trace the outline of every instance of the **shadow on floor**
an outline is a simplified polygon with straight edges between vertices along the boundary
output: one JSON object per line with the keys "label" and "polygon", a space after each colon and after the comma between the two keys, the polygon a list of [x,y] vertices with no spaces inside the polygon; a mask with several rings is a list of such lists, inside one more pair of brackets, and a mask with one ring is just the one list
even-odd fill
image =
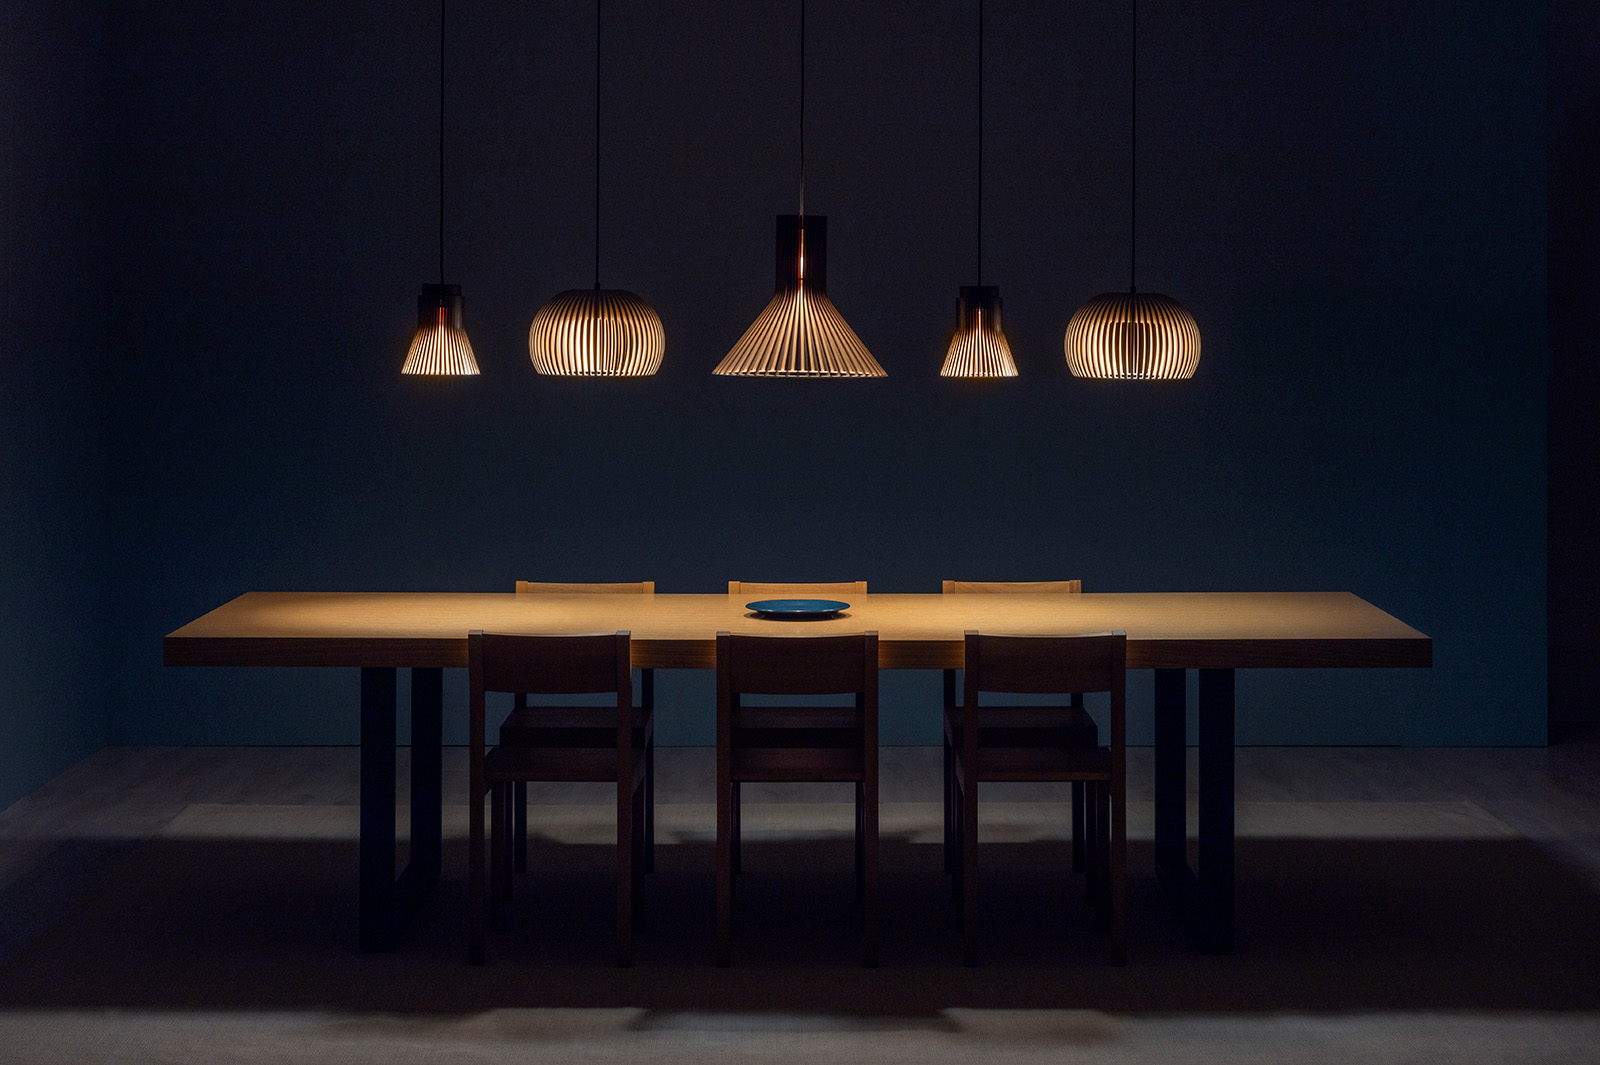
{"label": "shadow on floor", "polygon": [[354,950],[354,844],[346,841],[155,839],[110,862],[103,880],[63,919],[0,968],[0,1008],[245,1010],[304,1009],[443,1014],[509,1007],[624,1006],[659,1011],[811,1012],[880,1017],[930,1017],[949,1007],[1106,1010],[1125,1013],[1394,1010],[1592,1010],[1600,1007],[1600,898],[1574,873],[1527,840],[1408,841],[1240,839],[1238,951],[1223,957],[1197,955],[1152,878],[1149,846],[1135,843],[1131,857],[1129,965],[1108,967],[1064,843],[986,844],[982,853],[983,966],[964,969],[938,846],[886,838],[883,856],[883,968],[860,969],[848,839],[747,843],[732,970],[712,966],[713,853],[706,843],[662,846],[647,885],[635,968],[612,966],[611,850],[603,846],[539,843],[530,875],[519,878],[509,927],[493,935],[487,968],[465,965],[465,846],[447,843],[445,878],[401,947],[390,955],[363,955]]}

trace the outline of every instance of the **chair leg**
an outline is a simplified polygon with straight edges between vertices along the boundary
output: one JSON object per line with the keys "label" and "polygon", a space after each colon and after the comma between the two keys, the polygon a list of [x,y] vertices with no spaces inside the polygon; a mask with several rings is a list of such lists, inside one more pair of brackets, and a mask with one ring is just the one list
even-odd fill
{"label": "chair leg", "polygon": [[716,964],[725,967],[731,964],[731,920],[734,855],[735,812],[737,796],[736,784],[719,779],[717,789],[716,903],[717,907]]}
{"label": "chair leg", "polygon": [[512,898],[514,885],[514,859],[516,852],[514,834],[512,827],[516,818],[516,811],[526,807],[517,805],[514,795],[514,785],[507,785],[502,790],[502,825],[506,830],[500,835],[501,867],[499,889],[503,900],[508,901]]}
{"label": "chair leg", "polygon": [[515,781],[513,788],[514,844],[513,848],[514,872],[525,873],[527,869],[527,783],[523,781]]}
{"label": "chair leg", "polygon": [[961,828],[961,887],[963,942],[963,963],[968,966],[977,965],[977,794],[977,781],[968,779],[962,789],[961,802],[962,823]]}
{"label": "chair leg", "polygon": [[956,904],[958,921],[963,921],[964,917],[961,909],[962,895],[962,863],[963,843],[962,834],[964,823],[964,802],[962,789],[952,773],[950,796],[951,845],[947,859],[947,865],[951,874],[950,883],[952,901]]}
{"label": "chair leg", "polygon": [[856,898],[858,904],[864,902],[866,886],[865,852],[866,848],[864,814],[864,783],[856,782],[854,786],[855,797],[854,808],[855,819],[854,834],[854,867]]}
{"label": "chair leg", "polygon": [[742,872],[742,805],[741,782],[732,782],[731,813],[732,818],[731,867],[733,873]]}
{"label": "chair leg", "polygon": [[1084,819],[1085,815],[1084,802],[1085,785],[1083,781],[1073,781],[1071,785],[1072,800],[1072,869],[1076,874],[1085,871],[1085,828]]}
{"label": "chair leg", "polygon": [[645,786],[636,787],[634,798],[635,807],[633,840],[634,856],[632,881],[633,899],[633,927],[637,933],[642,923],[642,908],[644,879],[649,853],[647,842],[648,795]]}
{"label": "chair leg", "polygon": [[1111,796],[1108,785],[1107,805],[1112,805],[1109,848],[1109,893],[1111,933],[1111,963],[1117,965],[1126,964],[1127,948],[1126,915],[1126,818],[1123,796]]}
{"label": "chair leg", "polygon": [[1100,898],[1098,880],[1100,864],[1100,856],[1104,849],[1104,842],[1099,838],[1100,822],[1101,788],[1096,782],[1085,784],[1084,809],[1084,889],[1086,898],[1092,903],[1097,903]]}
{"label": "chair leg", "polygon": [[483,807],[484,795],[475,796],[475,804],[469,811],[469,945],[468,960],[471,965],[484,965],[485,957],[487,887],[485,869]]}
{"label": "chair leg", "polygon": [[653,872],[655,867],[654,859],[655,833],[655,744],[653,735],[645,751],[645,777],[643,801],[644,811],[644,825],[642,867],[642,872]]}
{"label": "chair leg", "polygon": [[1109,788],[1104,782],[1097,782],[1095,786],[1097,823],[1094,877],[1096,881],[1097,926],[1103,931],[1110,931],[1112,927],[1112,910],[1115,902],[1110,897],[1110,882],[1111,876],[1110,813]]}
{"label": "chair leg", "polygon": [[956,872],[954,817],[953,774],[953,752],[946,736],[942,743],[943,757],[943,775],[942,790],[943,812],[943,852],[944,870],[948,875]]}
{"label": "chair leg", "polygon": [[488,840],[489,860],[488,894],[489,898],[489,923],[491,927],[500,928],[503,919],[504,893],[503,883],[505,861],[504,836],[506,828],[504,821],[506,783],[498,782],[491,785],[489,794],[490,800]]}
{"label": "chair leg", "polygon": [[879,900],[880,846],[878,789],[876,780],[861,785],[858,793],[860,797],[861,844],[863,873],[862,880],[862,899],[864,928],[863,965],[876,968],[879,964]]}
{"label": "chair leg", "polygon": [[631,779],[625,778],[617,782],[616,825],[616,842],[617,966],[628,967],[633,963],[633,903],[635,895],[634,872],[634,861],[637,851],[635,812],[637,808],[635,788]]}

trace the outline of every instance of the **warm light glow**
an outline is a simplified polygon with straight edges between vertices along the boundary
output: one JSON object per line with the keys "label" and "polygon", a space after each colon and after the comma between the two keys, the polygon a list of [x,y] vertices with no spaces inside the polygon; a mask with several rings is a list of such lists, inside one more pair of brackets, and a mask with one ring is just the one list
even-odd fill
{"label": "warm light glow", "polygon": [[659,316],[644,300],[628,290],[568,290],[555,296],[535,316],[529,330],[529,354],[537,372],[548,375],[625,377],[654,375],[664,355],[664,330]]}
{"label": "warm light glow", "polygon": [[[826,217],[813,215],[802,220],[797,216],[777,216],[776,295],[713,372],[718,375],[792,377],[882,377],[887,375],[835,308],[826,294]],[[807,229],[810,233],[810,263],[806,258]]]}
{"label": "warm light glow", "polygon": [[1201,339],[1197,324],[1187,310],[1168,296],[1146,293],[1105,293],[1084,304],[1070,320],[1064,339],[1065,356],[1071,373],[1076,377],[1127,380],[1171,380],[1192,378],[1201,355]]}
{"label": "warm light glow", "polygon": [[424,285],[418,301],[418,326],[402,369],[403,374],[416,375],[453,376],[478,375],[479,371],[470,342],[462,326],[463,298],[458,285],[430,285]]}
{"label": "warm light glow", "polygon": [[1001,301],[996,286],[963,286],[958,301],[958,325],[941,370],[941,376],[966,378],[1017,377],[1017,370],[1001,322]]}

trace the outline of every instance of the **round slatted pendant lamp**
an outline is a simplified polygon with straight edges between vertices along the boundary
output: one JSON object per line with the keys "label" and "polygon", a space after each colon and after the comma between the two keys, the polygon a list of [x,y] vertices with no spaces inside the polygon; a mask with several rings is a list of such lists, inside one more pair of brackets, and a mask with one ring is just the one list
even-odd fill
{"label": "round slatted pendant lamp", "polygon": [[632,291],[597,289],[564,291],[553,298],[536,314],[529,331],[529,350],[534,367],[540,374],[576,376],[646,376],[656,373],[664,354],[664,330],[658,314]]}
{"label": "round slatted pendant lamp", "polygon": [[1188,379],[1194,375],[1200,358],[1201,337],[1193,316],[1175,300],[1165,295],[1132,291],[1100,294],[1081,307],[1070,319],[1063,343],[1069,370],[1076,377],[1103,379],[1150,380]]}
{"label": "round slatted pendant lamp", "polygon": [[418,317],[417,328],[401,371],[405,375],[459,376],[479,375],[479,371],[470,342],[463,327],[464,300],[460,285],[444,283],[444,120],[445,0],[440,1],[440,81],[438,139],[438,172],[439,206],[438,237],[440,283],[423,284],[418,300]]}
{"label": "round slatted pendant lamp", "polygon": [[571,376],[632,377],[654,375],[662,362],[666,340],[661,319],[650,305],[632,291],[600,288],[600,214],[601,52],[602,4],[596,0],[595,61],[595,90],[594,287],[589,290],[577,289],[560,292],[538,311],[529,327],[529,354],[535,370],[542,375]]}
{"label": "round slatted pendant lamp", "polygon": [[1133,0],[1132,66],[1130,116],[1130,290],[1125,293],[1102,293],[1081,306],[1070,319],[1063,341],[1067,364],[1074,377],[1121,380],[1169,380],[1193,378],[1201,355],[1201,335],[1193,316],[1179,302],[1165,295],[1136,291],[1136,232],[1137,0]]}

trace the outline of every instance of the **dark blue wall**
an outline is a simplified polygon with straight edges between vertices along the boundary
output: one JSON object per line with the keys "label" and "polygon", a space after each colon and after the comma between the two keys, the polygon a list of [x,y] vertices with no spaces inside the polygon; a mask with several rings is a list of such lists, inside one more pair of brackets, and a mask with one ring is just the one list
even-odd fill
{"label": "dark blue wall", "polygon": [[104,57],[98,4],[54,3],[39,5],[0,5],[0,158],[6,166],[0,185],[0,281],[6,327],[0,350],[0,725],[0,808],[107,741],[107,627],[103,606],[107,568],[104,381],[106,370],[103,128],[101,103]]}
{"label": "dark blue wall", "polygon": [[[351,742],[355,676],[297,671],[163,670],[160,636],[246,589],[508,589],[513,579],[655,579],[662,591],[713,590],[728,578],[867,578],[878,591],[936,590],[940,578],[1082,577],[1091,590],[1351,589],[1435,637],[1432,671],[1250,674],[1240,684],[1242,742],[1539,744],[1545,729],[1545,76],[1543,7],[1516,2],[1140,5],[1139,287],[1183,300],[1206,338],[1199,377],[1184,385],[1095,384],[1069,378],[1059,344],[1073,309],[1128,278],[1128,21],[1119,4],[989,3],[985,280],[1001,285],[1021,379],[979,387],[936,378],[959,284],[974,283],[972,3],[810,3],[807,209],[830,216],[830,294],[892,376],[877,382],[728,381],[708,374],[770,295],[772,215],[796,208],[796,5],[610,1],[602,280],[651,300],[668,328],[667,361],[656,379],[615,383],[539,379],[526,360],[526,324],[546,298],[592,278],[592,7],[465,0],[451,4],[448,280],[463,282],[482,379],[438,382],[398,376],[418,284],[434,279],[436,5],[124,3],[113,14],[110,445],[113,743]],[[664,740],[708,741],[703,681],[681,676],[668,684]],[[898,678],[888,742],[934,742],[924,679]]]}

